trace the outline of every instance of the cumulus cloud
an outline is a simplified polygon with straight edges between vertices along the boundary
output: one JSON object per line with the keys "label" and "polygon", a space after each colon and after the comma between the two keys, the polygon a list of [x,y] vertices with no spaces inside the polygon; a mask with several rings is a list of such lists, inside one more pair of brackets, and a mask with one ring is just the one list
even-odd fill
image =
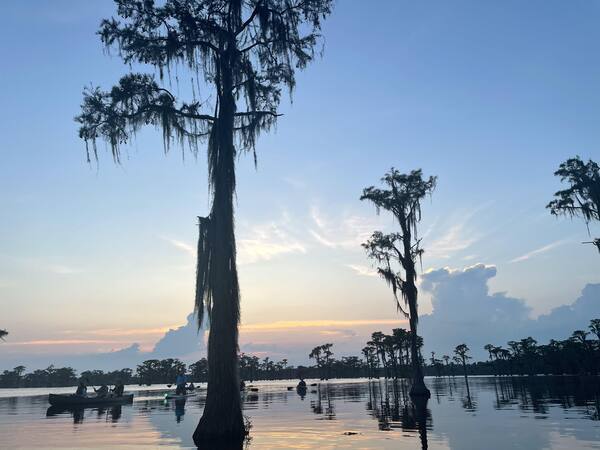
{"label": "cumulus cloud", "polygon": [[588,284],[578,299],[570,305],[556,308],[547,315],[534,320],[531,316],[531,308],[521,299],[511,297],[504,293],[489,293],[488,281],[497,275],[497,267],[479,264],[458,270],[446,268],[426,272],[422,278],[421,289],[431,295],[433,313],[420,317],[420,328],[419,333],[426,337],[425,342],[426,352],[433,351],[449,355],[456,344],[464,342],[471,348],[474,356],[480,359],[487,357],[482,347],[487,343],[506,346],[507,341],[531,336],[541,342],[546,342],[551,338],[562,339],[568,337],[573,330],[586,328],[591,318],[600,317],[600,284]]}
{"label": "cumulus cloud", "polygon": [[171,329],[165,333],[163,337],[157,342],[151,354],[156,358],[167,358],[178,357],[186,359],[198,359],[203,348],[203,342],[202,335],[198,330],[196,317],[193,313],[188,315],[186,324],[177,328]]}
{"label": "cumulus cloud", "polygon": [[[2,366],[11,367],[18,364],[24,364],[30,369],[46,367],[52,364],[59,366],[70,366],[78,370],[96,369],[111,370],[127,367],[135,369],[136,365],[147,359],[178,358],[188,363],[198,360],[205,352],[205,345],[202,331],[198,332],[197,326],[194,314],[189,314],[185,325],[163,330],[162,335],[150,351],[145,351],[139,343],[133,343],[122,348],[110,351],[90,352],[75,354],[65,354],[61,346],[78,344],[93,345],[109,344],[124,345],[121,341],[106,339],[96,339],[78,338],[37,340],[18,342],[11,342],[7,347],[35,346],[46,350],[30,355],[19,353],[12,355],[4,355],[1,361]],[[109,330],[94,330],[88,333],[105,336],[127,336],[131,334],[124,330]],[[86,334],[70,330],[67,334],[72,335]],[[149,329],[148,334],[155,334],[158,329]],[[133,330],[136,334],[140,334],[140,330]]]}

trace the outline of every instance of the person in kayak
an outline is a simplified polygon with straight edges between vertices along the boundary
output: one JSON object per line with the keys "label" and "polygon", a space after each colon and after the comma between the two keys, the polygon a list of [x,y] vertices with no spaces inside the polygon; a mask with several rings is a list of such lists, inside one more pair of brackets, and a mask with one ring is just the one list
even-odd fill
{"label": "person in kayak", "polygon": [[79,396],[83,396],[82,397],[87,395],[87,386],[84,380],[82,378],[79,382],[75,395]]}
{"label": "person in kayak", "polygon": [[185,375],[183,371],[182,371],[177,375],[176,382],[176,395],[185,395],[186,393],[186,379]]}
{"label": "person in kayak", "polygon": [[121,397],[123,395],[124,391],[124,386],[121,380],[117,380],[112,391],[113,395],[117,397]]}
{"label": "person in kayak", "polygon": [[102,384],[99,389],[95,389],[94,387],[94,390],[99,398],[103,398],[107,396],[109,392],[109,389],[107,385],[106,384]]}
{"label": "person in kayak", "polygon": [[298,389],[306,389],[307,385],[306,387],[306,382],[301,377],[300,381],[297,386]]}

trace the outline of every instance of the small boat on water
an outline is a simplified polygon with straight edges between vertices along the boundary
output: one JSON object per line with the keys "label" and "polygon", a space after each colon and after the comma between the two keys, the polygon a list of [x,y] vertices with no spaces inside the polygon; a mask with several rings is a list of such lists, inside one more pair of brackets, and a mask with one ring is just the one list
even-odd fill
{"label": "small boat on water", "polygon": [[49,403],[53,406],[82,406],[111,405],[132,403],[134,395],[132,394],[125,394],[121,396],[108,396],[104,397],[92,396],[83,396],[72,394],[49,394]]}
{"label": "small boat on water", "polygon": [[164,395],[165,400],[172,400],[170,399],[177,400],[183,400],[190,397],[197,395],[196,393],[179,394],[169,393]]}

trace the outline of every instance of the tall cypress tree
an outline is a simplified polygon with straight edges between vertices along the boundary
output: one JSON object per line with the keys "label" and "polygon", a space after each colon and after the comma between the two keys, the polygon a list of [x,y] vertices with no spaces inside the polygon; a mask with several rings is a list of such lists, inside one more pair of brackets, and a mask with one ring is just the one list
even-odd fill
{"label": "tall cypress tree", "polygon": [[[372,202],[376,207],[378,212],[383,209],[392,213],[400,228],[400,232],[385,234],[380,231],[375,231],[369,240],[363,244],[369,258],[378,263],[377,272],[392,288],[397,308],[409,318],[411,357],[413,373],[413,382],[410,390],[411,395],[429,397],[430,393],[425,385],[419,351],[420,339],[417,333],[418,317],[417,291],[416,281],[417,277],[416,264],[424,252],[417,234],[417,226],[421,219],[421,201],[435,189],[437,177],[423,178],[421,170],[414,170],[407,174],[403,174],[393,168],[381,179],[386,188],[382,189],[372,186],[364,189],[360,199]],[[404,310],[400,298],[408,308],[408,313]]]}
{"label": "tall cypress tree", "polygon": [[[97,158],[96,139],[101,138],[109,142],[114,160],[119,161],[121,145],[129,141],[141,126],[153,125],[162,129],[165,152],[174,140],[196,153],[200,142],[207,142],[208,169],[212,200],[210,215],[200,218],[199,230],[196,305],[200,326],[206,313],[210,324],[208,347],[208,391],[203,415],[194,434],[195,443],[226,438],[238,440],[245,434],[238,385],[238,356],[239,289],[236,262],[233,198],[235,191],[235,157],[244,152],[255,152],[256,137],[276,123],[283,89],[294,90],[296,70],[305,68],[314,58],[319,41],[322,20],[331,13],[333,0],[167,0],[159,7],[151,0],[115,0],[118,17],[102,21],[99,34],[106,48],[116,48],[126,64],[140,63],[154,66],[158,76],[136,73],[127,74],[109,91],[93,88],[85,91],[81,114],[75,119],[81,124],[79,135],[86,143],[86,149]],[[210,86],[210,95],[184,101],[162,85],[164,75],[177,66],[187,66],[198,83]]]}

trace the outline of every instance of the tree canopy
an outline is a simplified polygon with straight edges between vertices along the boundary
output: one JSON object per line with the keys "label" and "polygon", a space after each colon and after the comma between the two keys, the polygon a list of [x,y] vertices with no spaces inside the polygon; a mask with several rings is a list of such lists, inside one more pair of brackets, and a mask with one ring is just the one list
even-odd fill
{"label": "tree canopy", "polygon": [[[96,139],[100,137],[109,142],[114,159],[119,162],[120,145],[128,142],[141,126],[153,125],[162,129],[166,151],[173,138],[190,143],[189,147],[195,154],[198,141],[209,137],[216,118],[219,100],[223,95],[233,95],[239,108],[235,112],[235,132],[239,150],[253,150],[260,130],[267,130],[276,123],[283,87],[291,93],[295,85],[295,70],[304,68],[315,57],[320,37],[321,22],[331,11],[333,0],[168,0],[160,7],[152,0],[116,0],[118,18],[103,20],[98,33],[107,49],[116,49],[125,63],[150,65],[158,70],[159,80],[179,66],[187,67],[192,72],[194,92],[191,99],[183,100],[157,81],[154,75],[135,73],[126,75],[108,92],[96,87],[85,89],[82,113],[75,119],[81,124],[78,135],[88,143],[92,143],[93,153],[97,159]],[[232,75],[232,80],[224,80],[221,68],[226,64]],[[213,87],[206,95],[201,95],[201,81]]]}
{"label": "tree canopy", "polygon": [[407,174],[403,174],[393,168],[381,180],[389,189],[376,188],[372,186],[365,189],[360,199],[370,201],[376,206],[378,213],[382,208],[392,213],[400,226],[401,232],[385,234],[380,231],[375,231],[370,238],[362,246],[367,251],[367,256],[378,263],[377,272],[392,288],[398,310],[408,317],[408,313],[403,308],[398,296],[399,290],[403,300],[407,304],[409,285],[406,284],[406,277],[416,277],[416,273],[411,270],[417,258],[421,257],[424,251],[420,246],[421,241],[418,237],[417,225],[421,218],[421,202],[424,197],[431,194],[435,188],[437,177],[430,177],[424,180],[421,169],[414,170]]}
{"label": "tree canopy", "polygon": [[[557,191],[554,195],[555,199],[548,203],[547,207],[553,215],[562,215],[571,217],[580,217],[584,219],[587,224],[594,221],[600,221],[600,166],[595,162],[589,159],[586,164],[578,155],[560,164],[559,168],[553,175],[560,177],[561,182],[566,182],[569,186],[565,189]],[[600,239],[594,239],[593,243],[600,250]]]}

